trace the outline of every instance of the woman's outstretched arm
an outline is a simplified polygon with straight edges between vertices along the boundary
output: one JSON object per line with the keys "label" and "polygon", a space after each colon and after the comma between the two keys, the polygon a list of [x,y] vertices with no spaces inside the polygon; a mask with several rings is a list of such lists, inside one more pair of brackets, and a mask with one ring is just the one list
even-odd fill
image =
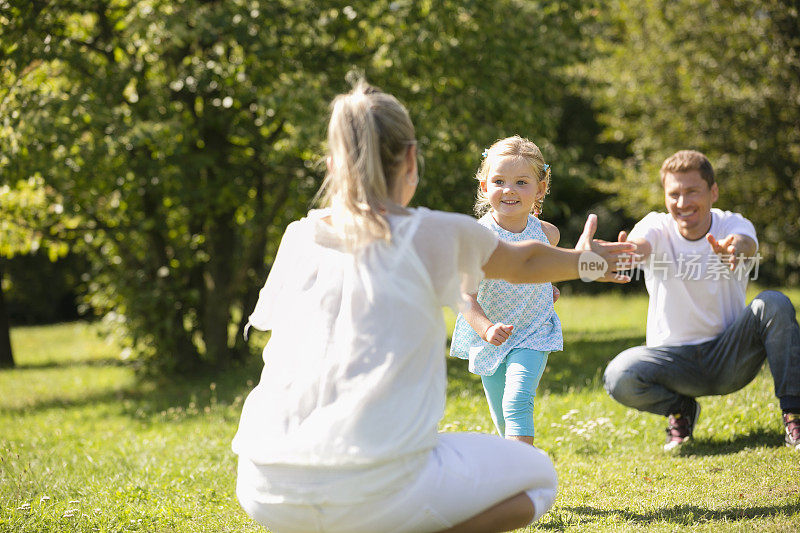
{"label": "woman's outstretched arm", "polygon": [[631,243],[622,242],[612,243],[593,240],[597,225],[596,215],[589,215],[576,250],[559,248],[535,241],[513,242],[500,241],[497,247],[483,268],[486,278],[501,278],[513,283],[536,283],[561,281],[581,278],[583,273],[579,263],[589,261],[593,263],[604,262],[603,271],[592,278],[597,280],[624,283],[630,280],[628,276],[617,274],[614,270],[615,265],[623,263],[620,259],[634,252],[636,246]]}

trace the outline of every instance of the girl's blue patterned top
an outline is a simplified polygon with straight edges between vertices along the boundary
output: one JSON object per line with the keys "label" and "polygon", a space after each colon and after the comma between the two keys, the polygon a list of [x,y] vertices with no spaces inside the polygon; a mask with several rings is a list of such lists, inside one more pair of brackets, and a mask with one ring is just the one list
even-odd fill
{"label": "girl's blue patterned top", "polygon": [[[485,279],[480,284],[476,298],[487,316],[493,323],[501,322],[515,326],[511,335],[501,346],[494,346],[481,339],[460,313],[457,318],[449,355],[469,360],[469,371],[481,375],[492,375],[511,349],[524,348],[548,352],[563,350],[563,340],[560,320],[555,312],[551,283],[523,284],[513,284],[499,279]],[[490,212],[480,218],[479,223],[495,231],[502,240],[513,241],[535,240],[548,243],[540,221],[529,214],[527,226],[520,234],[505,230],[496,223]]]}

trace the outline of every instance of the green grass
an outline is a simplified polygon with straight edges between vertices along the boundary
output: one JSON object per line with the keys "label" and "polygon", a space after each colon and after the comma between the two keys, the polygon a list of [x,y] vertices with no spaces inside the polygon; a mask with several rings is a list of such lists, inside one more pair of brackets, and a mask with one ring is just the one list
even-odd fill
{"label": "green grass", "polygon": [[[62,531],[169,531],[190,532],[263,531],[240,510],[234,496],[235,460],[228,446],[236,428],[242,400],[261,372],[256,358],[250,366],[215,377],[182,382],[137,380],[131,368],[119,362],[118,348],[98,338],[92,325],[76,323],[52,326],[13,329],[12,337],[19,368],[0,372],[0,531],[27,532]],[[552,355],[538,392],[535,417],[538,445],[552,455],[561,481],[556,507],[529,531],[800,531],[800,456],[782,445],[782,427],[768,369],[743,390],[729,396],[705,398],[694,445],[674,456],[661,453],[664,419],[627,409],[608,398],[601,385],[603,367],[618,352],[643,340],[646,296],[607,295],[594,297],[565,296],[556,305],[565,329],[565,351]],[[446,431],[493,431],[478,377],[469,374],[463,361],[449,361],[448,405],[442,427]],[[796,306],[800,305],[800,289],[788,292]]]}

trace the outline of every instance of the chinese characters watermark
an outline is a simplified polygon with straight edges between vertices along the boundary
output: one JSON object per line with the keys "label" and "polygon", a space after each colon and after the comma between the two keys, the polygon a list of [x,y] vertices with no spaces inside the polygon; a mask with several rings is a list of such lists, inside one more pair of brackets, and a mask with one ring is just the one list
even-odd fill
{"label": "chinese characters watermark", "polygon": [[688,254],[681,253],[673,258],[666,254],[652,254],[644,260],[631,265],[629,259],[623,258],[614,266],[616,271],[629,271],[632,279],[640,279],[643,274],[646,279],[651,277],[661,279],[673,278],[685,281],[693,281],[710,280],[715,281],[735,279],[741,281],[748,279],[754,280],[758,279],[760,261],[762,256],[758,253],[750,258],[740,254],[736,259],[732,268],[729,262],[721,260],[719,256],[713,253],[707,254],[696,253]]}

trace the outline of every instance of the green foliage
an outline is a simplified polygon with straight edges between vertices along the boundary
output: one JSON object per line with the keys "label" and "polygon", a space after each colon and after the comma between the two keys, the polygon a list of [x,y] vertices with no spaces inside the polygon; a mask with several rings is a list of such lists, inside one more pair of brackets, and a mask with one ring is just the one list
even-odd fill
{"label": "green foliage", "polygon": [[482,151],[497,139],[515,134],[527,136],[541,147],[546,159],[553,163],[554,197],[545,202],[545,214],[552,218],[568,213],[573,202],[567,193],[561,195],[573,182],[578,189],[583,178],[570,146],[558,146],[558,130],[563,121],[570,82],[568,67],[583,60],[585,52],[578,39],[580,26],[589,16],[581,1],[551,3],[506,1],[494,2],[448,2],[393,2],[394,9],[386,12],[374,55],[365,69],[368,78],[394,92],[408,107],[417,127],[421,149],[427,156],[424,174],[415,201],[421,204],[471,213],[477,184],[473,178],[479,165]]}
{"label": "green foliage", "polygon": [[49,187],[45,186],[44,181],[40,175],[35,175],[26,180],[21,180],[12,185],[0,183],[0,212],[4,213],[0,220],[0,234],[4,235],[0,243],[0,257],[11,258],[17,255],[34,253],[41,249],[46,251],[50,260],[54,261],[66,255],[69,249],[68,243],[58,237],[66,227],[75,223],[70,218],[62,216],[63,207],[57,194]]}
{"label": "green foliage", "polygon": [[589,92],[604,111],[605,139],[629,144],[630,156],[607,157],[603,164],[616,172],[616,180],[597,185],[613,195],[609,204],[637,218],[651,209],[663,209],[658,170],[664,159],[679,149],[692,148],[706,152],[717,172],[721,193],[719,207],[743,213],[754,222],[761,239],[761,253],[778,268],[767,269],[784,282],[796,283],[800,274],[800,97],[800,7],[797,1],[771,0],[766,2],[697,0],[659,1],[611,1],[603,9],[599,25],[592,30],[599,55],[582,70],[593,83]]}
{"label": "green foliage", "polygon": [[675,149],[693,147],[707,152],[719,173],[723,208],[741,211],[755,222],[766,258],[778,264],[771,274],[793,282],[800,268],[799,138],[800,82],[797,4],[787,1],[721,3],[710,0],[610,2],[501,0],[496,2],[383,0],[327,1],[76,0],[71,2],[0,2],[0,230],[9,237],[0,242],[0,257],[43,249],[57,257],[68,249],[90,257],[84,304],[98,313],[150,371],[190,371],[244,357],[248,351],[240,334],[286,223],[304,214],[321,180],[324,130],[330,98],[348,88],[347,78],[360,73],[406,102],[416,124],[421,152],[427,156],[416,203],[470,213],[476,186],[473,178],[482,150],[496,139],[518,133],[535,140],[553,167],[552,193],[545,202],[544,217],[560,226],[564,245],[573,242],[590,207],[601,216],[601,237],[609,238],[650,209],[662,209],[657,165]]}
{"label": "green foliage", "polygon": [[[347,88],[346,74],[360,71],[372,82],[397,94],[411,109],[422,149],[431,155],[418,197],[421,204],[470,212],[475,186],[473,176],[483,147],[500,138],[518,132],[537,140],[558,172],[581,187],[582,178],[566,173],[576,155],[562,155],[554,143],[562,118],[566,67],[581,59],[583,53],[575,37],[586,15],[580,2],[542,3],[510,1],[492,2],[257,2],[241,0],[226,2],[140,0],[128,2],[29,3],[18,6],[0,5],[0,16],[5,22],[0,59],[6,67],[7,87],[1,99],[5,126],[0,142],[6,157],[0,161],[3,173],[23,180],[39,174],[62,199],[66,215],[81,222],[70,230],[92,262],[86,300],[146,363],[147,368],[186,371],[240,357],[246,352],[240,333],[283,226],[304,213],[321,177],[320,157],[329,100]],[[567,201],[553,201],[554,214],[567,212]]]}
{"label": "green foliage", "polygon": [[[0,530],[20,532],[71,531],[156,531],[189,532],[264,531],[244,514],[235,499],[235,459],[230,449],[244,397],[258,378],[261,361],[251,357],[246,365],[208,379],[142,381],[116,358],[120,347],[98,338],[96,326],[75,324],[13,329],[13,340],[19,356],[19,369],[0,371],[0,501]],[[664,418],[627,409],[606,396],[600,377],[605,364],[619,351],[644,339],[645,295],[595,297],[564,297],[556,304],[565,330],[565,351],[551,355],[535,401],[536,444],[553,457],[559,477],[559,495],[554,508],[530,531],[794,531],[800,512],[796,485],[800,470],[797,454],[784,446],[778,408],[766,368],[749,387],[732,395],[704,398],[694,446],[677,455],[662,454]],[[449,359],[449,383],[443,431],[493,431],[479,378],[467,372],[464,362]],[[800,290],[787,292],[796,306],[800,306]]]}
{"label": "green foliage", "polygon": [[75,230],[92,260],[87,303],[107,318],[106,323],[127,333],[131,347],[151,362],[151,369],[170,368],[187,371],[245,353],[237,324],[263,279],[265,253],[287,221],[299,214],[315,187],[314,157],[309,151],[310,139],[318,139],[324,107],[319,92],[325,78],[313,23],[320,14],[311,3],[193,2],[141,2],[126,3],[82,2],[67,4],[28,4],[7,9],[6,62],[17,76],[5,100],[12,132],[3,139],[11,156],[5,162],[7,172],[23,177],[39,172],[64,198],[67,214],[83,221]]}

